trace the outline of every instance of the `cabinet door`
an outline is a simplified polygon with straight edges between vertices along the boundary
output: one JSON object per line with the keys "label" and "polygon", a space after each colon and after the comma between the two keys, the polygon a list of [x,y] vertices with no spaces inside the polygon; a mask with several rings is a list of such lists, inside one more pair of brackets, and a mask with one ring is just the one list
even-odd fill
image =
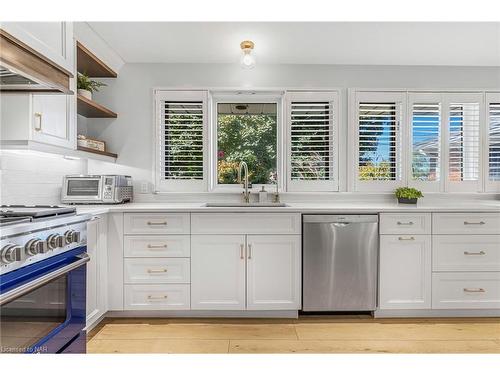
{"label": "cabinet door", "polygon": [[191,308],[198,310],[245,310],[245,235],[193,235],[191,241]]}
{"label": "cabinet door", "polygon": [[431,236],[427,235],[380,235],[380,283],[379,287],[380,309],[427,309],[431,308]]}
{"label": "cabinet door", "polygon": [[297,235],[247,235],[247,309],[252,310],[298,310],[301,306],[301,236]]}
{"label": "cabinet door", "polygon": [[48,94],[44,95],[34,94],[33,97],[32,139],[35,141],[49,144],[57,146],[72,148],[74,135],[73,122],[70,109],[71,103],[71,96],[63,95],[52,95]]}
{"label": "cabinet door", "polygon": [[98,253],[98,240],[99,242],[98,220],[94,220],[87,223],[87,253],[91,259],[87,264],[87,279],[86,307],[87,325],[91,324],[99,312],[98,309],[98,263],[97,259]]}

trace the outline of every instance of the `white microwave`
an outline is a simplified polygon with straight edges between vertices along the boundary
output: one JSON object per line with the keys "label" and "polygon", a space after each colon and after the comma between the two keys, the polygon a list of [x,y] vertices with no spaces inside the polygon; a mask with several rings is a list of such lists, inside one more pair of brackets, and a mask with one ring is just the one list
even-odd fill
{"label": "white microwave", "polygon": [[133,191],[132,180],[130,176],[120,175],[68,175],[64,177],[61,198],[62,203],[73,204],[114,204],[131,202],[133,197]]}

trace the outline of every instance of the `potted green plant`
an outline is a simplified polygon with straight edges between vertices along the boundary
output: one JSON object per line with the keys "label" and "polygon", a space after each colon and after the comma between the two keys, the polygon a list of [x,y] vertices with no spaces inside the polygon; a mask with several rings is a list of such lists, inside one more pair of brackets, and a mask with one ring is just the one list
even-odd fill
{"label": "potted green plant", "polygon": [[104,83],[96,81],[91,79],[84,73],[83,74],[79,73],[77,79],[77,88],[78,94],[92,101],[92,93],[99,91],[100,88],[107,85]]}
{"label": "potted green plant", "polygon": [[423,196],[422,192],[414,188],[406,187],[400,187],[402,188],[397,188],[395,191],[395,195],[398,199],[398,203],[407,204],[416,204],[418,199],[419,198],[423,197]]}

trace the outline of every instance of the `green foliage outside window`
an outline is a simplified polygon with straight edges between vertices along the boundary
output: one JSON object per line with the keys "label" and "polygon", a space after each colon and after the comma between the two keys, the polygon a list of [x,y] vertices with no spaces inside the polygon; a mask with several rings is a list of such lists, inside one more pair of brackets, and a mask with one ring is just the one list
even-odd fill
{"label": "green foliage outside window", "polygon": [[250,182],[256,184],[267,184],[272,183],[273,176],[276,174],[277,158],[277,120],[276,116],[264,114],[250,115],[218,114],[217,128],[217,155],[218,161],[217,170],[218,184],[236,184],[239,163],[244,160],[248,165]]}

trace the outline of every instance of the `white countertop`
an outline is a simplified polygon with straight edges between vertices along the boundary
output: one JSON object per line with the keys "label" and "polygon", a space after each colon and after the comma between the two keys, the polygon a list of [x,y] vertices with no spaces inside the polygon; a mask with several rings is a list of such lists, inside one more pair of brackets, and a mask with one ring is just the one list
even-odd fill
{"label": "white countertop", "polygon": [[204,203],[199,202],[191,203],[168,203],[164,202],[158,203],[131,203],[115,205],[81,205],[77,206],[78,215],[87,213],[96,215],[111,212],[287,212],[310,213],[340,213],[344,214],[353,213],[405,212],[500,212],[500,200],[483,200],[457,201],[447,200],[440,202],[438,201],[430,203],[422,202],[416,205],[400,204],[393,202],[331,202],[320,203],[316,202],[300,203],[287,203],[287,207],[206,207]]}

